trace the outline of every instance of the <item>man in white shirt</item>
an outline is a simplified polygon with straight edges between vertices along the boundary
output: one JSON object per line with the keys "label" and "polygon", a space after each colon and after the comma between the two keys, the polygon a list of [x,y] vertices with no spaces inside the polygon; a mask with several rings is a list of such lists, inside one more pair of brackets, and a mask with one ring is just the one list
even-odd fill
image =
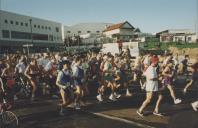
{"label": "man in white shirt", "polygon": [[[144,115],[143,116],[143,111],[151,101],[153,97],[153,95],[159,91],[158,86],[158,75],[156,71],[157,64],[159,63],[155,62],[152,62],[152,63],[147,69],[144,74],[146,77],[146,99],[143,103],[142,105],[137,112],[137,114],[143,117]],[[155,109],[153,113],[153,114],[158,116],[162,116],[159,112],[159,106],[161,102],[162,98],[162,96],[159,92],[158,97],[158,99],[156,103]]]}
{"label": "man in white shirt", "polygon": [[23,74],[25,71],[26,67],[24,62],[25,60],[26,59],[22,57],[19,61],[20,62],[16,65],[15,70],[16,73]]}

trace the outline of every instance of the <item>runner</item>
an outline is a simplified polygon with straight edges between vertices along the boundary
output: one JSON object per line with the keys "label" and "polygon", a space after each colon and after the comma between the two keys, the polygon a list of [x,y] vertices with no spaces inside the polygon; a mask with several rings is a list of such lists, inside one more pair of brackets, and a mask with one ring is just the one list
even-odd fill
{"label": "runner", "polygon": [[96,97],[99,102],[102,102],[103,100],[104,91],[105,91],[107,84],[105,80],[104,79],[104,73],[103,69],[104,71],[104,66],[108,58],[108,57],[109,56],[105,55],[104,54],[103,59],[100,65],[100,75],[99,73],[100,77],[99,81],[100,87],[98,89],[98,95]]}
{"label": "runner", "polygon": [[39,77],[41,74],[39,67],[38,67],[36,59],[32,58],[30,63],[27,67],[24,73],[25,75],[29,80],[32,86],[32,92],[31,101],[34,101],[35,95],[35,93],[37,89]]}
{"label": "runner", "polygon": [[76,90],[75,92],[76,96],[75,101],[75,109],[77,110],[81,109],[80,106],[80,101],[82,97],[82,92],[83,94],[82,89],[83,83],[82,83],[84,76],[84,72],[82,68],[80,68],[82,61],[81,62],[81,57],[79,56],[77,56],[75,60],[75,64],[74,62],[72,69],[74,81],[74,85]]}
{"label": "runner", "polygon": [[104,81],[107,82],[107,87],[110,87],[112,92],[111,93],[109,97],[110,100],[115,101],[117,100],[116,97],[115,93],[116,85],[115,81],[113,77],[114,72],[114,68],[112,64],[112,57],[113,56],[109,55],[107,61],[105,62],[103,71],[104,75]]}
{"label": "runner", "polygon": [[144,74],[146,77],[146,99],[143,103],[141,107],[137,110],[137,114],[141,116],[142,118],[144,115],[143,110],[144,112],[144,110],[151,101],[152,97],[153,99],[154,94],[158,94],[158,100],[157,100],[155,108],[153,114],[158,116],[162,116],[161,112],[160,114],[159,111],[159,107],[163,97],[159,92],[158,85],[158,75],[156,71],[157,63],[153,62],[152,63],[147,69]]}
{"label": "runner", "polygon": [[124,58],[123,59],[121,63],[120,71],[121,75],[120,73],[122,83],[124,88],[126,89],[126,91],[125,95],[129,97],[133,95],[132,94],[129,90],[129,86],[130,82],[129,84],[130,81],[128,80],[132,79],[129,77],[131,76],[130,71],[131,73],[129,61],[127,57],[126,57]]}
{"label": "runner", "polygon": [[[197,97],[195,98],[198,98],[198,63],[194,64],[191,68],[192,72],[192,76],[190,80],[185,87],[183,91],[185,92],[183,93],[187,93],[187,91],[189,87],[194,85],[195,87],[196,85],[196,89]],[[198,107],[198,101],[194,101],[196,102],[191,103],[192,106],[195,111],[197,111]]]}
{"label": "runner", "polygon": [[[55,85],[57,76],[57,65],[54,57],[52,57],[48,63],[44,68],[44,72],[45,76],[44,79],[45,77],[45,87],[42,88],[44,88],[43,90],[44,92],[42,93],[46,94],[47,92],[51,94],[49,95],[52,95],[53,98],[58,98],[56,94],[56,91],[57,89]],[[46,91],[49,90],[50,90],[50,92]]]}
{"label": "runner", "polygon": [[172,98],[173,98],[174,104],[178,104],[182,102],[182,100],[177,98],[176,99],[175,93],[173,87],[174,70],[173,69],[173,61],[171,60],[169,60],[166,65],[165,68],[162,73],[163,77],[164,81],[163,79],[164,88],[165,88],[167,87],[170,93]]}
{"label": "runner", "polygon": [[71,86],[72,74],[70,68],[70,62],[68,61],[64,61],[62,62],[63,66],[63,69],[60,71],[59,72],[56,80],[56,84],[60,89],[60,93],[62,98],[62,102],[61,106],[60,115],[64,115],[63,110],[63,108],[61,107],[69,105],[71,102],[73,98],[72,96],[73,94],[73,90],[72,92]]}
{"label": "runner", "polygon": [[16,79],[15,74],[14,68],[10,63],[9,61],[6,65],[6,68],[2,71],[1,78],[3,78],[4,82],[3,80],[3,83],[5,87],[6,95],[6,99],[9,105],[8,109],[11,109],[13,107],[14,101],[14,97],[16,92],[15,88],[16,90],[15,77]]}

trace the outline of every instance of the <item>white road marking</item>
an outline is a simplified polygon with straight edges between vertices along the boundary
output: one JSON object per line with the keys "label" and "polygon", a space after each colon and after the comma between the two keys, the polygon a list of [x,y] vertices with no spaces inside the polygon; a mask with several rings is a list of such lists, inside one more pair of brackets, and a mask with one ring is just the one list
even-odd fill
{"label": "white road marking", "polygon": [[139,123],[129,120],[117,117],[107,115],[100,113],[92,113],[90,114],[94,114],[94,115],[106,118],[119,121],[130,124],[143,128],[156,128],[148,125],[146,125]]}

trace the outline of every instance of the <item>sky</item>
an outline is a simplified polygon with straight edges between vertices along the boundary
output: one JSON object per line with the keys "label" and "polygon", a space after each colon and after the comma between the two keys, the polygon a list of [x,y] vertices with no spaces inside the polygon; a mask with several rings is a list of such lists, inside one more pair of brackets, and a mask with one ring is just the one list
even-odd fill
{"label": "sky", "polygon": [[67,26],[74,25],[78,23],[91,22],[116,23],[127,21],[131,23],[134,27],[138,27],[143,32],[154,33],[168,29],[186,29],[195,29],[196,18],[198,14],[197,13],[197,0],[1,0],[1,10],[13,12],[26,15],[40,18],[60,22]]}

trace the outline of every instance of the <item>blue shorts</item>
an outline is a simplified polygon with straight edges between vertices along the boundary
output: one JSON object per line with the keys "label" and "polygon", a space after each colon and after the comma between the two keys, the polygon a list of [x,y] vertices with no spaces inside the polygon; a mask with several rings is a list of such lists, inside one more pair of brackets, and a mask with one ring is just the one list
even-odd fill
{"label": "blue shorts", "polygon": [[78,80],[74,80],[74,86],[82,86],[83,85],[81,79],[76,79]]}

